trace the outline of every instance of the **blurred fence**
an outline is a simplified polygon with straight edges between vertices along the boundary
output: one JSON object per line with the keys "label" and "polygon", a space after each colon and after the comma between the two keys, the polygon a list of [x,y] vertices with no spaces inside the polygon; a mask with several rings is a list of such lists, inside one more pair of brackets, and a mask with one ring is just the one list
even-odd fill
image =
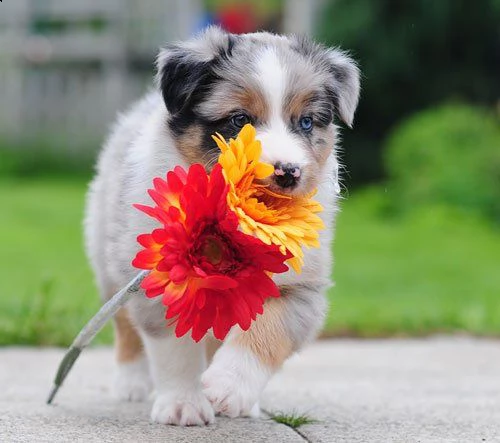
{"label": "blurred fence", "polygon": [[[116,113],[137,98],[151,82],[153,71],[153,61],[159,47],[167,41],[186,38],[203,24],[204,0],[7,0],[0,3],[0,144],[15,147],[53,146],[59,153],[61,148],[69,153],[90,147],[96,149]],[[283,16],[282,31],[311,34],[319,11],[325,0],[282,0]]]}
{"label": "blurred fence", "polygon": [[51,141],[70,150],[100,139],[117,111],[137,97],[151,80],[153,60],[159,46],[166,41],[186,37],[194,31],[201,12],[201,0],[9,0],[0,4],[0,130],[3,139],[19,141],[36,138],[49,137]]}

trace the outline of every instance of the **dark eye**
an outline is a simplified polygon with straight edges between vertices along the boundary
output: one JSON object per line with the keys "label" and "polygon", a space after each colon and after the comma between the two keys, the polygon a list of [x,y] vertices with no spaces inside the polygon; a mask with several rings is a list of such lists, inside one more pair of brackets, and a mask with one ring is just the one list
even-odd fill
{"label": "dark eye", "polygon": [[311,117],[305,116],[300,118],[299,123],[300,128],[305,132],[309,132],[312,130],[313,126],[313,120]]}
{"label": "dark eye", "polygon": [[231,117],[231,123],[238,128],[243,128],[246,124],[251,123],[251,119],[250,118],[247,114],[243,113],[239,113]]}

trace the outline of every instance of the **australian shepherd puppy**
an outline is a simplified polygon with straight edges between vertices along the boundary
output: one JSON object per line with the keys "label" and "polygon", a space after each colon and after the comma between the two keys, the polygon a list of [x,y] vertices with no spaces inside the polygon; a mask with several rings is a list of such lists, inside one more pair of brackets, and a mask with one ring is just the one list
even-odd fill
{"label": "australian shepherd puppy", "polygon": [[321,233],[319,249],[306,250],[303,271],[299,276],[292,270],[274,277],[283,296],[267,300],[263,312],[246,332],[234,327],[212,356],[207,339],[196,344],[189,336],[177,339],[166,325],[161,298],[135,297],[115,318],[117,370],[116,393],[125,400],[138,401],[147,398],[154,387],[156,394],[151,415],[153,421],[166,424],[201,425],[213,423],[215,413],[232,417],[257,415],[259,397],[271,376],[280,368],[285,360],[313,338],[321,327],[327,307],[325,293],[330,284],[331,246],[337,202],[337,118],[351,126],[359,95],[359,72],[354,62],[339,49],[329,49],[305,39],[262,33],[231,35],[213,26],[191,40],[166,46],[159,54],[156,87],[119,119],[99,158],[96,176],[90,187],[85,222],[87,250],[104,301],[128,283],[138,271],[130,265],[139,247],[135,237],[154,228],[155,222],[133,208],[132,203],[151,204],[146,192],[155,176],[162,176],[176,165],[188,166],[198,161],[210,168],[220,154],[211,136],[218,131],[226,138],[235,137],[246,123],[253,123],[263,147],[262,161],[275,165],[275,174],[267,180],[272,189],[292,195],[308,194],[317,187],[317,198],[324,207],[323,219],[327,228]]}

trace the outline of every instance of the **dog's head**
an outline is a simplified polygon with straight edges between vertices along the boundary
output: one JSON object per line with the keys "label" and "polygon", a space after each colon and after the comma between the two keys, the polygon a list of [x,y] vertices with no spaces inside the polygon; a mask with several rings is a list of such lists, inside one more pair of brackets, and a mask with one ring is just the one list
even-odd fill
{"label": "dog's head", "polygon": [[235,136],[246,123],[253,123],[263,147],[262,160],[275,165],[275,174],[268,179],[270,186],[280,193],[305,194],[317,186],[327,159],[333,151],[336,140],[335,117],[351,126],[359,94],[359,73],[355,64],[342,50],[328,49],[309,40],[262,33],[239,35],[229,34],[213,26],[195,38],[184,43],[173,44],[163,49],[158,58],[158,81],[169,115],[168,123],[179,150],[189,163],[199,162],[212,166],[219,153],[211,136],[217,131],[227,139]]}

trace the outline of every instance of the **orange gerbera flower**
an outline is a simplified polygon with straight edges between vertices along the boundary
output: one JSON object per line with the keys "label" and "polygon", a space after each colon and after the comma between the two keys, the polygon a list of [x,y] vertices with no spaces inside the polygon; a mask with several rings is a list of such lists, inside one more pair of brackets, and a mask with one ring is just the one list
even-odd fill
{"label": "orange gerbera flower", "polygon": [[220,134],[213,137],[221,151],[219,162],[223,169],[225,177],[230,187],[228,195],[228,204],[238,217],[241,229],[244,233],[254,235],[268,245],[273,244],[278,245],[283,255],[288,250],[293,256],[288,262],[299,274],[303,263],[303,253],[302,246],[311,247],[319,247],[319,235],[318,230],[324,228],[323,222],[317,214],[323,210],[322,206],[308,196],[304,197],[293,197],[277,195],[255,180],[267,178],[275,170],[272,165],[261,162],[260,158],[262,150],[260,141],[255,139],[256,131],[252,125],[246,124],[235,139],[230,139],[228,143]]}

